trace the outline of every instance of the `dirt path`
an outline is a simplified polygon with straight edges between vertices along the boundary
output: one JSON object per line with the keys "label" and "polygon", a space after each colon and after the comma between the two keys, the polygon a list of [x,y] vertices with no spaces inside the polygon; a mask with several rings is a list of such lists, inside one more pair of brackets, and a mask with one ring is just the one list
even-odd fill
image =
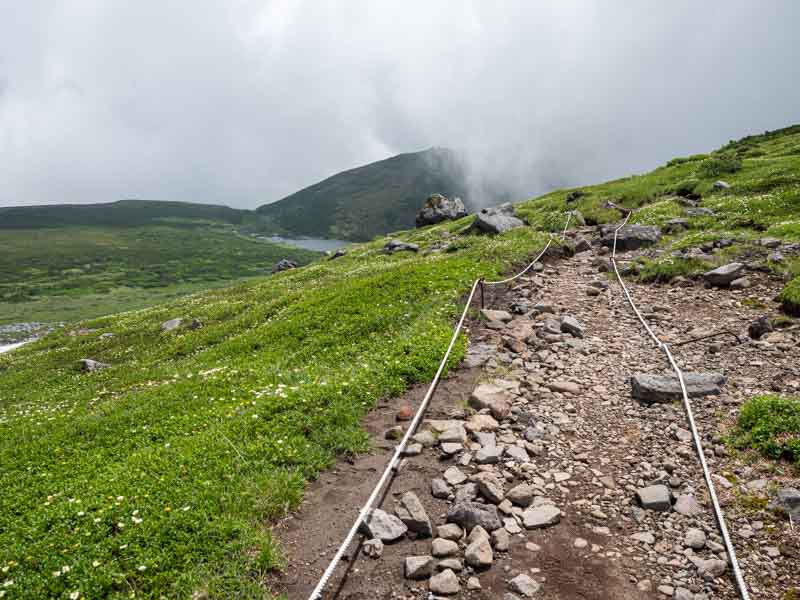
{"label": "dirt path", "polygon": [[[502,528],[492,535],[491,566],[470,567],[468,543],[460,538],[451,555],[432,560],[434,578],[406,579],[405,558],[431,555],[432,540],[411,535],[384,546],[380,559],[369,558],[354,544],[324,597],[353,600],[428,598],[429,588],[455,586],[448,597],[481,599],[533,597],[547,599],[642,599],[646,598],[729,599],[737,598],[680,405],[674,404],[644,405],[632,400],[629,379],[633,373],[669,373],[664,357],[646,337],[615,283],[593,265],[597,255],[587,252],[552,265],[513,286],[493,301],[493,309],[536,307],[527,314],[473,328],[468,363],[482,365],[457,371],[440,385],[422,429],[435,431],[466,426],[471,435],[451,446],[438,443],[407,459],[381,506],[389,514],[407,491],[416,494],[432,524],[434,539],[456,503],[478,501],[480,506],[498,505]],[[719,339],[684,347],[675,355],[688,370],[723,372],[729,379],[722,395],[694,401],[714,472],[739,474],[743,482],[718,479],[743,568],[756,598],[776,598],[799,580],[800,559],[792,553],[789,526],[761,513],[754,516],[737,503],[739,489],[761,480],[768,465],[742,465],[721,446],[719,430],[731,422],[736,406],[753,394],[780,385],[799,387],[791,356],[797,340],[791,337],[774,343],[734,345]],[[384,403],[368,420],[379,448],[376,453],[339,465],[312,485],[298,514],[275,529],[289,555],[290,567],[273,585],[293,599],[306,598],[338,546],[389,457],[393,443],[383,439],[403,402],[416,406],[425,390],[421,386],[397,401]],[[673,340],[725,325],[739,332],[758,314],[729,291],[633,286],[634,295],[657,334]],[[467,401],[480,383],[496,384],[494,398],[506,398],[512,411],[479,433]],[[639,507],[636,492],[655,483],[666,487],[677,504],[663,512]],[[541,509],[559,513],[556,523],[529,529]],[[577,319],[582,337],[560,331],[561,318]],[[432,480],[450,479],[445,497],[432,496]],[[775,285],[761,280],[748,294],[767,296]],[[772,472],[768,481],[787,485],[798,481]],[[769,360],[752,358],[761,351]],[[451,574],[435,575],[449,566]]]}

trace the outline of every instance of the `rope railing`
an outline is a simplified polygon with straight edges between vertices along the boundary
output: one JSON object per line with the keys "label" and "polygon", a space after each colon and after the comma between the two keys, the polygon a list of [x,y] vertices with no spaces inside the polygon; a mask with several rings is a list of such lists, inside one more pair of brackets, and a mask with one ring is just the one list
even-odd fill
{"label": "rope railing", "polygon": [[[520,277],[530,270],[544,255],[553,242],[552,234],[546,245],[536,257],[521,271],[515,275],[506,279],[488,282],[481,278],[476,279],[473,283],[463,310],[455,328],[449,344],[432,381],[403,438],[396,447],[391,459],[387,465],[369,497],[360,510],[357,518],[309,597],[309,600],[316,600],[321,597],[323,591],[347,549],[350,545],[379,495],[395,472],[410,439],[414,434],[427,409],[460,333],[479,284],[483,293],[483,285],[498,285],[510,282]],[[565,238],[566,230],[566,225],[561,237]]]}

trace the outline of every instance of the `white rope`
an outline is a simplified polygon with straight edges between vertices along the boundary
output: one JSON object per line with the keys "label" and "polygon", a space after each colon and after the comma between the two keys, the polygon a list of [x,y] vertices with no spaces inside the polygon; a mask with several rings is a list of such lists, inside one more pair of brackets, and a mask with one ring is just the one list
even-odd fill
{"label": "white rope", "polygon": [[667,344],[660,341],[646,322],[637,308],[617,268],[616,261],[617,233],[626,225],[633,211],[627,214],[622,224],[615,229],[611,262],[618,280],[631,307],[639,320],[658,347],[665,352],[666,356],[680,383],[683,404],[691,431],[696,451],[702,468],[705,481],[711,499],[715,517],[731,563],[737,588],[742,600],[750,600],[748,590],[739,566],[735,550],[729,534],[705,457],[702,445],[695,422],[682,371],[675,360]]}
{"label": "white rope", "polygon": [[[480,283],[496,285],[514,280],[529,270],[542,257],[554,240],[551,236],[545,247],[525,269],[513,277],[504,280],[492,282],[485,282],[479,278],[474,281],[462,312],[447,349],[440,363],[436,373],[420,405],[404,436],[395,451],[392,457],[368,499],[361,509],[357,518],[311,594],[308,600],[316,600],[321,597],[322,592],[333,574],[344,553],[350,545],[362,523],[368,515],[372,506],[391,475],[396,468],[409,440],[416,430],[434,393],[449,357],[460,333],[464,322],[477,288]],[[565,228],[562,237],[567,233]]]}

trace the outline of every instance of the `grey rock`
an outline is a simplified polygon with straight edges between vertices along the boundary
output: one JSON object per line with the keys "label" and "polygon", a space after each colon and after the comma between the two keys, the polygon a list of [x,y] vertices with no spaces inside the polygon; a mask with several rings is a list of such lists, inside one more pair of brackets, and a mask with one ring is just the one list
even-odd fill
{"label": "grey rock", "polygon": [[465,429],[461,423],[459,423],[452,426],[440,433],[438,440],[441,443],[455,443],[462,444],[467,441],[467,434]]}
{"label": "grey rock", "polygon": [[502,480],[491,472],[483,472],[471,477],[477,485],[480,495],[493,504],[498,504],[503,501],[504,497],[503,483]]}
{"label": "grey rock", "polygon": [[703,510],[699,504],[693,496],[688,494],[683,494],[678,497],[673,508],[676,512],[685,516],[693,516],[702,512]]}
{"label": "grey rock", "polygon": [[514,207],[510,203],[506,203],[496,207],[486,208],[477,213],[471,228],[484,233],[495,234],[502,233],[525,225],[525,223],[515,215]]}
{"label": "grey rock", "polygon": [[718,190],[716,191],[728,189],[732,186],[731,185],[723,180],[718,180],[713,183],[712,188],[714,190]]}
{"label": "grey rock", "polygon": [[490,567],[494,561],[494,554],[488,537],[480,537],[468,545],[465,551],[465,563],[476,569],[484,569]]}
{"label": "grey rock", "polygon": [[573,335],[574,337],[583,338],[584,336],[584,327],[575,317],[568,315],[561,317],[560,328],[561,331]]}
{"label": "grey rock", "polygon": [[493,505],[487,505],[474,502],[459,502],[452,506],[447,514],[446,520],[451,523],[455,523],[467,530],[471,530],[478,524],[487,531],[494,531],[502,526],[496,507]]}
{"label": "grey rock", "polygon": [[679,218],[675,218],[669,220],[665,222],[664,227],[665,232],[669,234],[679,233],[688,229],[689,227],[689,222],[685,219]]}
{"label": "grey rock", "polygon": [[535,488],[533,485],[526,483],[522,483],[510,489],[506,495],[506,498],[516,505],[523,507],[528,507],[533,501],[535,494]]}
{"label": "grey rock", "polygon": [[512,397],[505,389],[493,384],[479,384],[473,391],[469,399],[469,405],[477,410],[488,408],[495,419],[502,420],[508,417],[510,410]]}
{"label": "grey rock", "polygon": [[691,217],[712,216],[716,214],[713,210],[705,207],[694,207],[686,209],[686,214]]}
{"label": "grey rock", "polygon": [[432,541],[431,550],[433,556],[439,558],[447,557],[456,555],[459,551],[459,544],[455,541],[441,538],[437,538]]}
{"label": "grey rock", "polygon": [[486,320],[491,321],[499,321],[505,323],[507,323],[513,320],[513,315],[507,311],[499,310],[483,309],[479,312]]}
{"label": "grey rock", "polygon": [[274,265],[272,269],[272,273],[276,273],[281,272],[287,270],[294,269],[298,267],[297,263],[291,260],[287,259],[282,259]]}
{"label": "grey rock", "polygon": [[519,446],[513,445],[515,446],[508,446],[505,451],[506,456],[515,460],[521,463],[528,462],[529,458],[527,451],[523,448]]}
{"label": "grey rock", "polygon": [[446,523],[448,524],[441,525],[437,527],[437,536],[446,540],[457,541],[463,537],[463,531],[460,526],[454,523]]}
{"label": "grey rock", "polygon": [[729,286],[731,290],[743,290],[752,287],[752,281],[747,277],[741,277],[732,281]]}
{"label": "grey rock", "polygon": [[508,532],[505,528],[501,528],[494,531],[491,535],[491,542],[494,549],[500,552],[504,552],[509,549],[510,541],[510,537]]}
{"label": "grey rock", "polygon": [[744,264],[737,262],[733,262],[704,273],[703,277],[711,286],[724,287],[729,286],[732,282],[742,276],[745,268]]}
{"label": "grey rock", "polygon": [[546,382],[546,387],[552,391],[560,392],[564,392],[576,395],[580,393],[581,389],[580,385],[576,383],[568,381],[561,380],[557,380],[547,383]]}
{"label": "grey rock", "polygon": [[449,595],[457,594],[460,590],[460,586],[458,578],[454,572],[450,569],[447,569],[432,577],[429,582],[429,587],[430,591],[436,594]]}
{"label": "grey rock", "polygon": [[541,588],[540,584],[526,574],[523,573],[510,580],[509,585],[510,590],[519,594],[526,598],[532,598]]}
{"label": "grey rock", "polygon": [[748,335],[753,339],[759,339],[764,335],[773,331],[774,329],[771,320],[768,316],[765,315],[750,323],[748,327]]}
{"label": "grey rock", "polygon": [[183,322],[183,318],[175,318],[166,321],[161,324],[161,330],[165,332],[171,331],[176,329],[180,327]]}
{"label": "grey rock", "polygon": [[447,499],[451,492],[450,486],[442,479],[436,478],[431,481],[431,493],[434,498],[443,499]]}
{"label": "grey rock", "polygon": [[[671,375],[667,376],[646,374],[635,374],[630,379],[633,397],[646,403],[668,403],[674,400],[682,398],[680,383],[677,377]],[[717,395],[721,393],[720,386],[725,383],[725,377],[715,373],[684,373],[684,379],[689,397],[701,397],[709,395]]]}
{"label": "grey rock", "polygon": [[364,535],[370,538],[377,538],[384,542],[391,542],[400,538],[406,534],[407,530],[407,526],[397,517],[377,508],[370,510],[368,515],[360,525],[359,531]]}
{"label": "grey rock", "polygon": [[417,496],[413,492],[409,491],[403,494],[395,506],[395,512],[400,519],[410,531],[416,533],[421,537],[432,537],[432,528],[430,520],[422,504]]}
{"label": "grey rock", "polygon": [[673,597],[676,600],[694,600],[694,594],[689,590],[685,588],[679,587],[675,589]]}
{"label": "grey rock", "polygon": [[427,198],[421,210],[417,213],[415,221],[417,227],[421,227],[438,223],[447,220],[456,220],[464,217],[468,214],[462,200],[457,197],[450,199],[440,194],[433,194]]}
{"label": "grey rock", "polygon": [[724,560],[715,559],[701,560],[699,559],[695,561],[699,576],[707,580],[712,580],[724,574],[727,568],[727,564]]}
{"label": "grey rock", "polygon": [[418,252],[419,248],[416,244],[408,243],[397,240],[390,240],[384,245],[383,252],[387,254],[391,254],[402,251],[410,251],[415,253]]}
{"label": "grey rock", "polygon": [[477,464],[494,464],[498,463],[503,453],[503,449],[496,446],[485,446],[475,453],[474,459]]}
{"label": "grey rock", "polygon": [[86,358],[79,361],[81,365],[82,370],[87,372],[91,372],[104,369],[109,367],[112,365],[91,359]]}
{"label": "grey rock", "polygon": [[702,549],[706,544],[706,534],[702,530],[695,528],[690,528],[686,533],[684,537],[684,546],[697,550]]}
{"label": "grey rock", "polygon": [[363,545],[362,550],[363,554],[368,557],[375,559],[380,558],[383,552],[384,544],[380,539],[375,538],[366,541]]}
{"label": "grey rock", "polygon": [[781,509],[792,516],[794,518],[800,518],[800,491],[795,488],[787,487],[781,489],[777,492],[775,504]]}
{"label": "grey rock", "polygon": [[447,456],[452,456],[463,450],[463,444],[459,443],[446,442],[441,444],[441,451]]}
{"label": "grey rock", "polygon": [[638,489],[636,494],[639,504],[645,509],[659,511],[669,511],[671,507],[671,498],[669,490],[665,485],[658,484]]}
{"label": "grey rock", "polygon": [[406,579],[421,580],[429,578],[432,575],[435,562],[432,556],[425,555],[423,556],[410,556],[405,559],[404,568]]}
{"label": "grey rock", "polygon": [[446,482],[451,485],[458,485],[464,482],[468,479],[467,475],[462,472],[458,467],[449,467],[444,473],[443,477]]}
{"label": "grey rock", "polygon": [[[657,226],[634,225],[626,225],[619,230],[617,237],[617,251],[623,251],[634,250],[655,244],[661,237],[661,231]],[[605,225],[601,227],[601,244],[609,248],[613,247],[614,237],[614,232],[619,225],[613,224],[611,225]]]}
{"label": "grey rock", "polygon": [[343,249],[338,249],[330,256],[328,260],[333,260],[346,256],[347,252]]}
{"label": "grey rock", "polygon": [[580,253],[585,252],[591,250],[592,246],[591,247],[591,242],[582,236],[578,236],[575,240],[575,252]]}
{"label": "grey rock", "polygon": [[523,524],[527,529],[532,529],[541,528],[556,524],[560,521],[562,513],[558,508],[552,505],[546,504],[529,508],[522,514]]}
{"label": "grey rock", "polygon": [[464,566],[461,560],[457,558],[447,558],[442,560],[436,565],[436,569],[440,571],[450,569],[456,572],[460,572],[464,570]]}

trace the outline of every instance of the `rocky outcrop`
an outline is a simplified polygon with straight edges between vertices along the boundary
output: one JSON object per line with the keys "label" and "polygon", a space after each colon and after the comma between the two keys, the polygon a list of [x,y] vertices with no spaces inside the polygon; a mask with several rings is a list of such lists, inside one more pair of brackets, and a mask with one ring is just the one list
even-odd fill
{"label": "rocky outcrop", "polygon": [[105,363],[86,358],[79,361],[81,366],[82,370],[87,372],[91,372],[107,368],[108,368],[112,365]]}
{"label": "rocky outcrop", "polygon": [[398,240],[391,239],[384,245],[383,252],[386,254],[392,254],[397,252],[406,251],[414,252],[415,253],[419,251],[419,247],[415,244],[403,242]]}
{"label": "rocky outcrop", "polygon": [[525,225],[524,221],[516,216],[514,207],[509,203],[505,203],[496,207],[486,208],[477,213],[474,221],[470,229],[489,234],[499,234]]}
{"label": "rocky outcrop", "polygon": [[425,202],[421,210],[417,213],[415,222],[417,227],[421,227],[438,223],[447,220],[456,220],[465,217],[468,213],[461,199],[457,197],[451,199],[439,194],[432,194]]}

